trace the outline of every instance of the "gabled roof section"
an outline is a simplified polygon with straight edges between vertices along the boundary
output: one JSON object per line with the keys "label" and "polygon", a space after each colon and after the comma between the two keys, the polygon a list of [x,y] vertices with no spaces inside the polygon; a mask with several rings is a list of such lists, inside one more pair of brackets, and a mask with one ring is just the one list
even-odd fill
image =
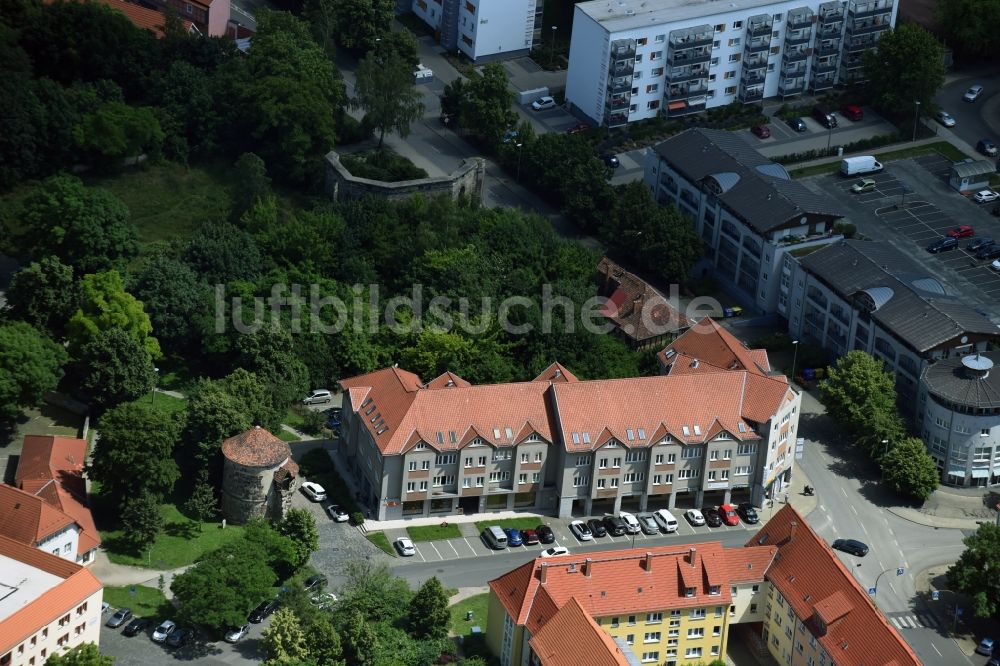
{"label": "gabled roof section", "polygon": [[535,381],[559,383],[574,382],[579,381],[577,377],[564,366],[558,362],[554,362],[532,380]]}
{"label": "gabled roof section", "polygon": [[35,546],[49,537],[75,524],[75,520],[66,513],[45,501],[41,498],[24,491],[5,484],[0,484],[0,534],[29,546]]}
{"label": "gabled roof section", "polygon": [[861,663],[871,666],[920,666],[920,660],[884,616],[825,542],[791,506],[785,505],[746,543],[747,547],[774,546],[778,552],[765,577],[780,593],[837,665],[856,666]]}
{"label": "gabled roof section", "polygon": [[760,375],[767,375],[770,371],[766,350],[750,350],[731,333],[710,317],[704,317],[657,354],[659,361],[668,373],[677,372],[704,372],[736,370],[743,370]]}
{"label": "gabled roof section", "polygon": [[584,609],[575,598],[571,598],[528,642],[540,661],[541,666],[580,666],[584,664],[591,666],[629,666],[629,661],[610,635],[604,632]]}
{"label": "gabled roof section", "polygon": [[738,134],[721,130],[697,128],[684,131],[658,144],[654,149],[660,157],[691,182],[700,183],[710,178],[719,198],[730,212],[761,234],[786,226],[796,225],[803,216],[814,215],[840,219],[843,215],[833,200],[813,193],[799,182],[791,180],[786,171],[759,153]]}
{"label": "gabled roof section", "polygon": [[624,335],[638,343],[667,334],[676,334],[690,327],[691,321],[675,308],[654,288],[637,276],[629,272],[605,256],[597,266],[601,292],[606,299],[600,313],[611,320]]}
{"label": "gabled roof section", "polygon": [[465,387],[471,386],[472,384],[450,371],[447,371],[436,378],[428,382],[425,388],[432,389],[446,388]]}

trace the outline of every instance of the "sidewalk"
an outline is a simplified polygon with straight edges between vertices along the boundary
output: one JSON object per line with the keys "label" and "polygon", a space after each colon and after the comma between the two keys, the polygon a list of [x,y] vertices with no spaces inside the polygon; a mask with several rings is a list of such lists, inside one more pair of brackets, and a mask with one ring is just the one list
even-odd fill
{"label": "sidewalk", "polygon": [[988,505],[985,499],[988,491],[978,488],[968,489],[952,488],[941,486],[919,508],[907,507],[887,507],[888,511],[910,522],[930,527],[969,530],[975,530],[984,522],[996,522],[998,516],[994,505]]}
{"label": "sidewalk", "polygon": [[[947,589],[947,565],[939,565],[920,572],[915,576],[915,589],[922,604],[936,619],[947,634],[966,655],[973,656],[980,637],[995,634],[995,622],[990,618],[975,618],[972,611],[972,600],[963,595],[959,595]],[[959,617],[954,614],[956,606],[963,609],[963,615]],[[940,597],[936,602],[932,599],[932,591],[937,591]]]}
{"label": "sidewalk", "polygon": [[173,577],[186,571],[187,566],[172,570],[156,570],[117,564],[110,562],[105,552],[99,549],[89,569],[105,587],[122,587],[136,585],[157,588],[159,584],[159,579],[162,574],[165,582],[164,593],[168,600],[172,598],[170,587]]}

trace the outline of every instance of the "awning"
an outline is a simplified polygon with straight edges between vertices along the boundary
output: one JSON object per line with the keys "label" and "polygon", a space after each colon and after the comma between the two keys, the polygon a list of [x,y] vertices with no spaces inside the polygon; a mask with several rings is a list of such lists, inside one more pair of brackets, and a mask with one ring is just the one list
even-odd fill
{"label": "awning", "polygon": [[667,106],[668,110],[678,110],[686,108],[687,102],[682,100],[678,101],[669,102]]}
{"label": "awning", "polygon": [[948,474],[954,476],[961,477],[965,477],[967,471],[963,468],[954,468],[948,467]]}
{"label": "awning", "polygon": [[988,478],[990,475],[990,470],[986,468],[981,469],[973,468],[972,473],[972,478]]}

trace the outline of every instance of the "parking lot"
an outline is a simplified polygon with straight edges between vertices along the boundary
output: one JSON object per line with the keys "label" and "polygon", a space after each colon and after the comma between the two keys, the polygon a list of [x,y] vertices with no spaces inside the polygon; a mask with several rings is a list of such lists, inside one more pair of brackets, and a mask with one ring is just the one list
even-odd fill
{"label": "parking lot", "polygon": [[[584,546],[629,547],[635,542],[636,547],[643,543],[652,546],[668,545],[671,539],[686,536],[709,536],[726,532],[755,532],[760,525],[745,525],[742,521],[736,526],[722,526],[714,528],[703,526],[694,527],[683,518],[682,511],[672,512],[678,522],[678,531],[669,534],[647,535],[640,532],[634,535],[628,534],[616,537],[610,535],[583,542],[571,534],[569,527],[570,522],[581,518],[568,518],[562,519],[539,515],[538,522],[549,526],[554,532],[555,540],[554,544],[540,544],[528,546],[510,546],[502,550],[495,550],[486,545],[474,523],[457,523],[463,537],[431,541],[415,542],[416,556],[404,559],[415,562],[434,562],[500,555],[509,552],[539,552],[554,546],[565,546],[572,553],[576,547]],[[385,529],[386,536],[392,541],[407,534],[405,528]],[[762,521],[768,517],[769,509],[762,509],[760,513]]]}
{"label": "parking lot", "polygon": [[220,640],[214,641],[211,636],[197,635],[195,641],[190,644],[174,649],[152,641],[151,634],[159,621],[168,618],[153,618],[150,626],[137,636],[130,638],[122,635],[122,628],[112,629],[103,625],[110,615],[110,611],[101,617],[100,647],[103,654],[115,657],[115,663],[119,666],[164,666],[181,661],[197,661],[201,663],[239,665],[261,662],[264,657],[259,648],[262,633],[271,619],[267,617],[261,624],[251,624],[250,633],[235,645]]}
{"label": "parking lot", "polygon": [[[838,175],[819,176],[802,181],[810,188],[833,196],[842,206],[846,220],[856,224],[860,232],[871,239],[889,242],[921,264],[932,275],[941,280],[952,295],[962,295],[966,301],[996,318],[1000,316],[1000,273],[991,269],[991,261],[979,260],[966,248],[974,238],[988,236],[1000,241],[1000,219],[989,214],[996,203],[980,205],[949,187],[947,181],[951,161],[939,155],[928,155],[910,159],[889,162],[882,173],[864,176],[876,182],[876,190],[858,194],[849,190],[860,178],[843,178]],[[959,239],[958,248],[936,254],[927,253],[926,247],[960,224],[974,226],[975,237]]]}

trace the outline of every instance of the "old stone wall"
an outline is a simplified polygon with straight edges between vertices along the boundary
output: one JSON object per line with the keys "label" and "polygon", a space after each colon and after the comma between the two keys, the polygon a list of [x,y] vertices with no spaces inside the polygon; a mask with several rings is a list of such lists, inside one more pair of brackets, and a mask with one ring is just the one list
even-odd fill
{"label": "old stone wall", "polygon": [[404,199],[416,194],[432,196],[444,194],[452,197],[467,196],[477,203],[481,202],[485,176],[485,160],[481,158],[466,159],[450,176],[436,177],[396,182],[387,182],[355,177],[344,167],[337,152],[331,150],[326,156],[326,192],[332,199],[340,201],[362,198],[369,195],[391,199]]}
{"label": "old stone wall", "polygon": [[256,468],[244,467],[226,459],[224,466],[222,501],[222,511],[226,519],[234,523],[243,524],[252,518],[266,516],[268,507],[267,497],[270,492],[273,481],[274,468]]}

